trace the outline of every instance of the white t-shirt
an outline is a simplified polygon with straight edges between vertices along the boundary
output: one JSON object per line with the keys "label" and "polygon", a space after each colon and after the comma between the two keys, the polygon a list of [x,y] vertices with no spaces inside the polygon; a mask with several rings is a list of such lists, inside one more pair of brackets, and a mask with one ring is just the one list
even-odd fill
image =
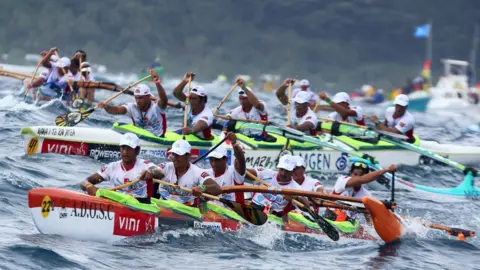
{"label": "white t-shirt", "polygon": [[128,103],[123,105],[127,110],[127,115],[130,116],[135,126],[142,128],[152,133],[157,136],[163,136],[166,131],[167,123],[166,117],[165,110],[159,107],[155,101],[151,101],[151,104],[147,112],[141,112],[136,103]]}
{"label": "white t-shirt", "polygon": [[67,84],[67,76],[58,77],[58,73],[57,71],[58,67],[52,65],[52,67],[50,73],[49,73],[47,78],[46,83],[49,83],[53,82],[58,85],[61,89],[65,90],[68,85]]}
{"label": "white t-shirt", "polygon": [[[113,187],[125,184],[129,182],[135,181],[143,172],[151,167],[155,167],[157,166],[149,161],[137,158],[136,162],[133,168],[127,171],[124,166],[121,160],[114,162],[110,163],[103,167],[101,169],[98,173],[103,178],[105,182],[110,182]],[[135,197],[143,198],[147,197],[147,185],[145,181],[141,181],[127,188],[125,188],[118,191],[120,192],[131,195]]]}
{"label": "white t-shirt", "polygon": [[340,121],[352,123],[361,125],[365,125],[363,114],[363,110],[361,107],[357,106],[350,106],[350,109],[356,111],[357,115],[354,117],[350,116],[345,119],[337,112],[333,112],[328,115],[328,118],[336,121]]}
{"label": "white t-shirt", "polygon": [[258,101],[263,104],[264,108],[263,112],[258,110],[254,107],[253,106],[249,112],[245,112],[242,108],[242,106],[239,106],[231,110],[226,114],[229,115],[233,118],[237,118],[251,120],[267,120],[268,118],[268,114],[266,108],[265,102],[263,101]]}
{"label": "white t-shirt", "polygon": [[390,128],[394,127],[402,133],[407,136],[411,139],[414,139],[413,134],[415,124],[415,120],[413,116],[407,111],[406,111],[404,115],[398,118],[394,119],[393,114],[394,116],[395,108],[393,107],[389,107],[388,109],[387,107],[385,114],[385,118],[387,122],[387,126]]}
{"label": "white t-shirt", "polygon": [[192,111],[190,110],[188,114],[187,123],[187,127],[192,128],[196,125],[198,121],[203,121],[207,123],[208,127],[202,131],[194,135],[198,136],[199,138],[206,139],[211,139],[212,135],[211,130],[211,126],[213,123],[213,114],[209,107],[205,107],[203,111],[196,115],[192,115]]}
{"label": "white t-shirt", "polygon": [[318,187],[319,188],[323,189],[324,188],[322,184],[317,180],[305,175],[305,178],[303,182],[300,186],[301,186],[302,190],[307,191],[317,192]]}
{"label": "white t-shirt", "polygon": [[[165,176],[163,181],[178,185],[184,187],[188,188],[192,188],[203,184],[205,180],[210,179],[214,179],[208,172],[195,165],[191,163],[189,168],[185,174],[178,179],[176,174],[175,169],[173,162],[168,162],[166,163],[162,163],[158,166],[165,172]],[[159,185],[159,192],[162,197],[168,200],[174,200],[181,203],[185,204],[189,203],[193,203],[196,197],[189,192],[183,191],[169,186],[165,186]]]}
{"label": "white t-shirt", "polygon": [[82,76],[79,70],[74,76],[69,70],[68,75],[68,79],[71,80],[77,81],[81,80]]}
{"label": "white t-shirt", "polygon": [[85,81],[94,81],[96,80],[94,75],[90,72],[89,71],[88,78],[84,78],[86,77],[82,75],[80,79],[80,80]]}
{"label": "white t-shirt", "polygon": [[316,129],[318,124],[318,120],[317,117],[313,111],[312,111],[309,107],[307,112],[304,116],[300,117],[297,117],[295,112],[293,115],[292,120],[292,124],[301,125],[305,123],[305,122],[309,122],[313,124],[313,128],[304,132],[305,134],[310,135],[316,135]]}
{"label": "white t-shirt", "polygon": [[[214,178],[218,185],[223,186],[221,187],[225,186],[244,185],[245,175],[240,175],[236,170],[234,165],[230,165],[232,166],[228,166],[224,174],[217,176],[216,176],[211,168],[206,170],[206,171],[209,175],[214,176]],[[243,202],[244,200],[243,192],[238,192],[239,196],[241,197],[237,198],[235,193],[226,193],[222,195],[223,198],[234,201]]]}
{"label": "white t-shirt", "polygon": [[[273,210],[277,212],[282,212],[288,204],[290,202],[287,200],[285,200],[283,195],[270,194],[266,193],[262,194],[263,193],[255,193],[252,199],[252,202],[258,205],[262,205],[268,207]],[[278,172],[268,169],[258,168],[260,169],[256,169],[257,175],[260,179],[268,183],[271,187],[278,188],[284,188],[302,190],[302,189],[292,178],[290,183],[286,185],[281,185],[277,182],[277,178]]]}
{"label": "white t-shirt", "polygon": [[339,177],[338,177],[333,190],[332,193],[333,194],[337,195],[354,197],[358,198],[362,198],[365,196],[370,196],[370,194],[368,190],[363,187],[363,184],[359,190],[354,190],[356,189],[352,187],[346,188],[346,185],[348,181],[351,177],[347,176],[341,176]]}

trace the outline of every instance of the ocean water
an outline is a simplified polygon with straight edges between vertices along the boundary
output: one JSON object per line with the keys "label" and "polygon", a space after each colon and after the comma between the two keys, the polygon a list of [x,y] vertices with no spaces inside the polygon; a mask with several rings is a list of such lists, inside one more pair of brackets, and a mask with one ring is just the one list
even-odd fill
{"label": "ocean water", "polygon": [[[19,128],[35,125],[53,125],[56,115],[69,111],[61,102],[50,102],[39,107],[26,103],[20,95],[22,85],[19,81],[0,77],[0,269],[226,269],[459,269],[480,269],[480,242],[477,237],[462,243],[444,232],[423,228],[413,218],[409,228],[409,235],[400,241],[392,244],[386,244],[381,241],[359,241],[344,239],[337,243],[314,236],[286,233],[269,225],[245,229],[235,233],[227,233],[189,229],[160,229],[152,235],[131,238],[115,243],[86,242],[53,235],[43,235],[38,232],[28,210],[27,193],[31,188],[44,187],[78,189],[78,183],[100,168],[102,163],[89,158],[55,155],[25,156]],[[429,221],[478,231],[480,227],[479,201],[462,199],[451,199],[397,190],[396,197],[399,214],[414,217],[420,217]],[[439,116],[415,113],[418,125],[415,132],[423,138],[460,144],[480,145],[479,137],[471,135],[464,135],[459,131],[470,123],[464,115],[445,115]],[[435,165],[431,166],[400,166],[398,174],[408,177],[417,183],[441,187],[453,187],[461,181],[463,174],[447,167]],[[102,111],[96,111],[80,125],[109,128],[115,120],[129,121],[126,117],[108,115]],[[272,93],[259,93],[260,97],[267,102],[270,116],[279,122],[284,121],[281,109]],[[206,82],[205,87],[214,94],[210,95],[209,104],[213,109],[230,87]],[[183,114],[180,109],[168,109],[169,128],[179,128]],[[117,75],[113,74],[109,78],[123,85],[135,80],[134,76]],[[387,191],[374,190],[372,194],[381,199],[387,199],[390,195]],[[172,78],[164,84],[169,94],[179,79]],[[336,175],[323,175],[327,186],[333,186]],[[113,102],[118,104],[130,101],[133,97],[121,96]],[[222,107],[231,108],[237,105],[233,96]],[[96,98],[106,99],[112,93],[99,91]],[[368,112],[382,113],[374,108],[363,108]],[[21,67],[21,71],[31,71],[34,67]]]}

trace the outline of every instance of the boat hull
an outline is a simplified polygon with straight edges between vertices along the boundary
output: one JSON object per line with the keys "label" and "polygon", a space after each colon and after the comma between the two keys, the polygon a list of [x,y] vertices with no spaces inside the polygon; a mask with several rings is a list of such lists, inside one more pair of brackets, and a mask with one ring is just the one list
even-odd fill
{"label": "boat hull", "polygon": [[[52,153],[66,155],[79,155],[96,159],[117,160],[121,157],[118,145],[122,134],[112,129],[75,127],[35,126],[22,129],[21,133],[24,140],[24,151],[28,155]],[[304,148],[292,149],[293,154],[302,156],[305,160],[306,170],[310,172],[347,172],[348,154],[343,152],[326,148],[316,147]],[[375,157],[379,161],[381,166],[385,167],[391,164],[402,164],[406,165],[431,164],[433,160],[420,154],[403,148],[379,147],[373,147],[355,149]],[[428,141],[421,141],[419,146],[462,164],[480,164],[480,147],[475,147],[444,144]],[[254,148],[242,143],[248,167],[258,167],[273,168],[281,151],[280,146],[275,148]],[[141,156],[145,158],[154,158],[165,159],[172,144],[154,142],[141,138]],[[192,142],[192,158],[196,158],[205,153],[216,141],[196,145]],[[227,148],[230,165],[234,160],[233,150],[228,142],[223,145]],[[351,147],[351,144],[343,144],[344,147]]]}
{"label": "boat hull", "polygon": [[[184,227],[203,229],[211,229],[219,231],[236,231],[248,225],[237,220],[226,218],[222,215],[209,210],[207,214],[199,218],[191,217],[158,205],[161,210],[157,214],[133,210],[121,204],[107,199],[99,198],[73,191],[51,188],[38,188],[28,192],[28,205],[35,224],[39,232],[43,234],[51,234],[89,241],[111,242],[134,236],[149,234],[164,229],[166,225],[177,228]],[[326,237],[320,230],[311,229],[300,223],[292,220],[282,225],[281,229],[287,232],[302,233],[320,235]],[[342,235],[346,237],[361,240],[376,240],[377,238],[369,234],[361,228],[354,234]]]}

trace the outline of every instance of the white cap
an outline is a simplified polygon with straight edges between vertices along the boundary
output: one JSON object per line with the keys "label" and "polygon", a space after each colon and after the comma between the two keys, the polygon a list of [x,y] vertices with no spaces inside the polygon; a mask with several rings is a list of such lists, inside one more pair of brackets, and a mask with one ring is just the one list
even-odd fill
{"label": "white cap", "polygon": [[220,159],[224,157],[228,157],[227,151],[224,147],[220,146],[218,147],[210,153],[209,153],[207,157],[212,157],[218,159]]}
{"label": "white cap", "polygon": [[299,91],[298,94],[291,100],[294,102],[302,104],[304,103],[308,103],[310,99],[310,93],[309,93],[306,91]]}
{"label": "white cap", "polygon": [[119,145],[122,146],[128,146],[132,148],[135,148],[139,146],[140,144],[140,140],[137,135],[136,135],[133,133],[126,133],[121,137]]}
{"label": "white cap", "polygon": [[338,103],[345,102],[350,103],[350,96],[345,92],[339,92],[333,97],[333,101],[334,103]]}
{"label": "white cap", "polygon": [[81,68],[81,72],[90,72],[90,74],[92,70],[91,67],[83,67],[85,68]]}
{"label": "white cap", "polygon": [[[247,97],[247,96],[246,92],[242,89],[240,88],[238,91],[239,96],[246,97]],[[253,92],[251,88],[247,87],[246,88],[251,92]]]}
{"label": "white cap", "polygon": [[66,57],[64,57],[60,58],[57,62],[51,64],[57,67],[62,68],[69,67],[71,62],[70,63],[70,59]]}
{"label": "white cap", "polygon": [[172,146],[172,147],[168,152],[168,153],[172,153],[172,152],[178,155],[184,155],[191,152],[191,145],[185,140],[179,140],[174,142]]}
{"label": "white cap", "polygon": [[196,95],[204,97],[207,96],[205,89],[201,86],[195,86],[191,89],[191,93],[193,94],[197,94]]}
{"label": "white cap", "polygon": [[90,63],[88,62],[82,62],[80,66],[81,68],[90,67]]}
{"label": "white cap", "polygon": [[53,55],[51,56],[49,61],[52,62],[57,62],[58,58],[56,55]]}
{"label": "white cap", "polygon": [[151,95],[150,89],[148,85],[144,84],[140,84],[136,86],[134,90],[134,96],[144,96]]}
{"label": "white cap", "polygon": [[305,169],[305,164],[304,159],[300,156],[294,156],[295,162],[296,167],[304,167]]}
{"label": "white cap", "polygon": [[409,100],[408,96],[404,94],[401,94],[397,96],[396,97],[394,101],[394,104],[397,105],[404,106],[402,107],[408,106]]}
{"label": "white cap", "polygon": [[292,171],[294,170],[296,165],[296,161],[294,157],[291,155],[285,155],[281,157],[277,166],[277,168],[279,168],[284,169],[288,171]]}
{"label": "white cap", "polygon": [[304,79],[300,81],[300,86],[310,86],[310,84],[308,80],[306,79]]}

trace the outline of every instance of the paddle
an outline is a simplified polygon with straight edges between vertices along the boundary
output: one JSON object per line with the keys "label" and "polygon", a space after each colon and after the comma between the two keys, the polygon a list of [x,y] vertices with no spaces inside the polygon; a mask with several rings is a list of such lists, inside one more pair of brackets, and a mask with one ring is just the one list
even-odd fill
{"label": "paddle", "polygon": [[[442,230],[453,236],[457,236],[457,239],[463,241],[467,240],[465,238],[471,237],[475,237],[476,233],[474,231],[458,228],[446,226],[441,224],[437,224],[422,220],[420,220],[421,224],[424,226],[434,229]],[[402,216],[402,218],[407,219],[408,219],[408,217]]]}
{"label": "paddle", "polygon": [[354,127],[357,127],[361,129],[373,131],[379,134],[385,135],[396,138],[402,140],[406,140],[409,138],[408,137],[402,134],[399,134],[391,132],[381,130],[370,128],[372,127],[364,126],[352,123],[342,121],[338,121],[327,118],[321,117],[317,117],[318,119],[323,121],[325,122],[329,122],[342,124]]}
{"label": "paddle", "polygon": [[260,120],[252,120],[248,119],[234,118],[229,116],[225,116],[214,114],[214,118],[215,117],[226,120],[231,121],[231,120],[244,122],[255,123],[264,125],[269,123],[268,121]]}
{"label": "paddle", "polygon": [[130,182],[117,186],[113,187],[108,190],[113,191],[114,191],[123,189],[133,185],[141,181],[140,177],[138,178],[134,181]]}
{"label": "paddle", "polygon": [[225,101],[231,94],[238,85],[238,83],[235,83],[230,90],[229,90],[225,96],[217,106],[213,112],[214,115],[216,115],[217,111],[218,111]]}
{"label": "paddle", "polygon": [[[291,201],[296,205],[303,211],[308,213],[315,223],[317,223],[322,230],[328,237],[334,241],[338,241],[340,237],[338,232],[333,225],[313,211],[310,207],[306,206],[302,203],[295,199]],[[246,172],[247,176],[264,185],[268,187],[270,187],[270,185],[257,177],[251,173],[247,170]]]}
{"label": "paddle", "polygon": [[[188,111],[190,95],[191,87],[192,76],[189,77],[188,81],[187,96],[186,94],[185,107],[183,123],[183,128],[187,127]],[[183,134],[183,138],[185,141],[185,134]]]}
{"label": "paddle", "polygon": [[291,82],[288,87],[288,96],[287,113],[287,124],[285,125],[290,125],[291,123],[291,105],[292,85],[293,83]]}
{"label": "paddle", "polygon": [[[74,112],[66,114],[63,114],[56,117],[56,125],[59,126],[69,126],[71,127],[76,125],[85,119],[91,114],[98,108],[98,103],[95,107],[83,112]],[[125,88],[121,91],[115,94],[106,100],[107,103],[120,95],[124,92],[138,84],[150,78],[152,76],[150,75],[149,75],[132,84]]]}
{"label": "paddle", "polygon": [[[32,83],[34,79],[35,81],[36,75],[40,66],[44,59],[44,58],[46,55],[45,56],[41,58],[37,65],[35,69],[32,77],[32,81],[31,81]],[[26,86],[25,89],[26,87],[25,92],[25,97],[29,96],[28,95],[29,90]]]}
{"label": "paddle", "polygon": [[[268,219],[267,215],[263,211],[256,209],[250,205],[245,205],[219,197],[210,194],[202,193],[203,197],[219,201],[223,203],[223,204],[231,209],[239,215],[244,219],[252,224],[257,225],[263,225]],[[186,191],[191,193],[193,191],[191,189],[183,187],[163,181],[157,179],[153,179],[154,182],[164,185],[170,186],[181,190]]]}
{"label": "paddle", "polygon": [[194,161],[192,163],[194,164],[206,157],[206,156],[217,148],[224,142],[229,138],[226,135],[222,140],[210,149],[205,153],[198,158]]}
{"label": "paddle", "polygon": [[30,77],[9,72],[10,71],[2,70],[0,67],[0,76],[4,76],[9,77],[20,80],[24,80],[28,78],[30,78]]}

